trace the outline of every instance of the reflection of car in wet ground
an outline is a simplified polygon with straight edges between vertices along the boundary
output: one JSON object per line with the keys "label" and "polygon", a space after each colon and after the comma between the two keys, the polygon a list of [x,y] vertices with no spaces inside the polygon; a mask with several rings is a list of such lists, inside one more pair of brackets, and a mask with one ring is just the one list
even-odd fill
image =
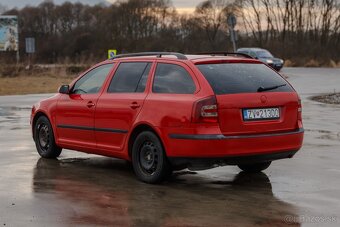
{"label": "reflection of car in wet ground", "polygon": [[170,175],[173,170],[189,168],[198,170],[215,167],[219,165],[237,165],[245,172],[257,172],[267,169],[273,160],[291,158],[302,146],[303,134],[301,101],[293,88],[282,76],[265,64],[246,55],[235,56],[187,55],[176,53],[141,53],[119,56],[94,66],[69,85],[61,86],[59,94],[33,105],[31,119],[33,135],[38,153],[45,158],[55,158],[60,155],[62,147],[131,161],[136,175],[140,180],[150,183],[158,183]]}
{"label": "reflection of car in wet ground", "polygon": [[165,185],[159,186],[144,185],[134,179],[132,171],[124,161],[99,157],[86,159],[38,160],[33,174],[33,191],[35,197],[44,196],[43,198],[53,201],[53,213],[59,213],[59,207],[65,214],[58,217],[60,222],[66,225],[125,226],[251,226],[281,226],[289,224],[299,227],[299,223],[291,222],[286,224],[285,219],[286,215],[297,220],[297,208],[293,205],[285,202],[274,196],[270,180],[265,173],[248,174],[244,173],[226,175],[223,181],[215,180],[190,172],[179,172],[171,177]]}
{"label": "reflection of car in wet ground", "polygon": [[278,71],[280,71],[284,64],[284,62],[283,60],[279,58],[275,58],[268,50],[259,48],[239,48],[236,52],[246,54],[256,59],[258,59],[264,63],[267,64],[273,68]]}

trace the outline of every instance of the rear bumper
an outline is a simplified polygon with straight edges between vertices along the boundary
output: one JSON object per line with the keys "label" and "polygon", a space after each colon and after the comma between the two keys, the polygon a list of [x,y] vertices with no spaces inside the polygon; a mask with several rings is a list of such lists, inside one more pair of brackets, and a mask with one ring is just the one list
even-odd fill
{"label": "rear bumper", "polygon": [[[166,144],[166,150],[169,158],[211,158],[224,159],[227,157],[239,157],[259,155],[270,155],[283,152],[295,152],[301,148],[303,141],[304,131],[302,128],[294,131],[275,133],[245,135],[233,136],[226,136],[219,134],[169,134]],[[287,157],[292,156],[289,153]]]}
{"label": "rear bumper", "polygon": [[173,157],[169,158],[170,163],[174,166],[182,167],[183,168],[189,167],[194,167],[200,169],[213,168],[211,167],[222,165],[235,165],[255,163],[262,162],[266,162],[293,157],[297,151],[287,151],[283,152],[279,152],[266,154],[251,155],[243,156],[230,156],[215,158],[183,158]]}
{"label": "rear bumper", "polygon": [[170,134],[169,137],[173,139],[180,139],[199,140],[220,140],[235,139],[239,139],[258,138],[270,137],[279,136],[284,136],[288,135],[299,134],[304,132],[304,129],[298,129],[298,130],[280,133],[276,133],[258,134],[247,135],[235,136],[227,136],[219,134],[206,134],[198,135],[178,134]]}

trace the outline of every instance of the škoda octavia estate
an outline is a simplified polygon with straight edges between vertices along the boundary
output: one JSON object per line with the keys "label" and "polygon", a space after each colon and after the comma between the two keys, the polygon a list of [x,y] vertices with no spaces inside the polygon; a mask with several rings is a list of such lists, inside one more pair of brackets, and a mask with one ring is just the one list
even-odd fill
{"label": "\u0161koda octavia estate", "polygon": [[297,93],[287,81],[267,65],[244,54],[230,54],[226,53],[198,55],[184,55],[179,53],[157,52],[120,55],[96,65],[89,69],[70,84],[61,86],[58,94],[34,105],[32,109],[31,121],[33,136],[39,154],[45,158],[55,158],[59,156],[63,148],[123,159],[131,161],[137,178],[148,183],[156,183],[162,181],[175,170],[189,168],[198,170],[210,168],[220,165],[237,165],[245,172],[258,172],[268,168],[273,160],[293,157],[302,145],[304,133],[301,114],[301,102]]}

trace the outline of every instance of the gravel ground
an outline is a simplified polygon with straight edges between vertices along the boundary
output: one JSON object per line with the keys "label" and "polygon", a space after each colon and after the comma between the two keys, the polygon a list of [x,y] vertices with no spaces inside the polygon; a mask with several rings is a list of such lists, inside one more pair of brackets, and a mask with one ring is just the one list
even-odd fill
{"label": "gravel ground", "polygon": [[313,97],[312,100],[324,103],[331,104],[340,104],[340,93],[333,93],[331,94],[330,94],[318,96]]}

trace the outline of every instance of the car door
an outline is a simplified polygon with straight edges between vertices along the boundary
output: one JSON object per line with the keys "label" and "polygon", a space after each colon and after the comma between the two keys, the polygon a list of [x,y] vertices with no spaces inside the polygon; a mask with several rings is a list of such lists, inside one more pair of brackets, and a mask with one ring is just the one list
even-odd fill
{"label": "car door", "polygon": [[[164,129],[186,128],[190,126],[192,114],[193,103],[199,98],[195,95],[199,90],[199,85],[195,77],[194,73],[186,63],[178,62],[175,63],[171,61],[159,60],[155,68],[155,72],[153,76],[152,91],[146,98],[143,111],[143,116],[150,116],[150,120],[152,120],[152,124],[157,127],[161,127]],[[162,114],[155,114],[159,112]]]}
{"label": "car door", "polygon": [[63,94],[58,101],[57,108],[56,118],[58,138],[59,138],[59,143],[67,147],[71,146],[71,148],[78,149],[86,148],[87,149],[95,148],[96,144],[94,130],[94,115],[97,102],[102,90],[103,85],[113,67],[113,63],[109,64],[106,64],[96,67],[85,74],[76,82],[70,90],[70,94]]}
{"label": "car door", "polygon": [[123,149],[123,145],[132,126],[144,103],[144,101],[147,95],[146,88],[150,72],[151,72],[152,62],[138,61],[129,61],[125,62],[121,62],[118,67],[111,80],[107,90],[103,92],[103,93],[98,101],[95,116],[95,125],[96,131],[95,133],[98,149],[105,150],[111,153],[114,152],[119,152]]}

